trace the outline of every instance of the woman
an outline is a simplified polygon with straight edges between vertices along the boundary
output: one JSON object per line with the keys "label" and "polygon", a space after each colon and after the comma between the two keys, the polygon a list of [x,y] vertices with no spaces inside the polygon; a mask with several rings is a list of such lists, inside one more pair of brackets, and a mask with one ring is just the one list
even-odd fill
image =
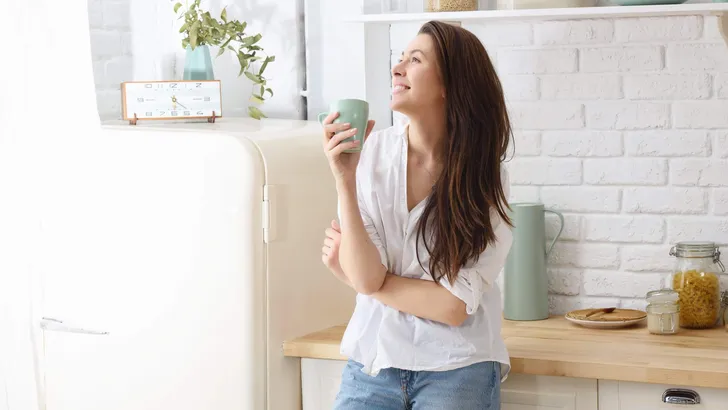
{"label": "woman", "polygon": [[[336,181],[341,227],[334,221],[326,233],[322,258],[329,270],[358,292],[356,307],[342,341],[341,352],[349,358],[336,401],[335,409],[460,409],[499,409],[500,385],[510,369],[509,358],[501,336],[501,297],[495,281],[504,264],[511,244],[511,223],[507,215],[508,177],[503,163],[511,131],[500,82],[482,44],[471,32],[444,23],[427,22],[393,68],[392,109],[409,117],[408,125],[378,131],[368,136],[360,154],[341,153],[357,144],[340,142],[356,133],[348,124],[333,124],[334,112],[324,122],[324,148]],[[367,135],[375,124],[369,121]]]}

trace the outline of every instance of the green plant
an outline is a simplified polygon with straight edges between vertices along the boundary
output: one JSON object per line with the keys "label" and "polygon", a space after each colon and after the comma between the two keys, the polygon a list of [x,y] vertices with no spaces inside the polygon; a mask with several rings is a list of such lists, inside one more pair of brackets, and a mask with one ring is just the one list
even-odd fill
{"label": "green plant", "polygon": [[[216,57],[220,56],[228,50],[236,54],[240,67],[239,77],[243,74],[255,84],[250,99],[251,103],[262,104],[265,100],[265,94],[273,95],[273,91],[267,86],[267,79],[262,75],[269,64],[275,61],[275,56],[260,56],[264,51],[257,43],[262,39],[262,34],[246,35],[247,23],[236,20],[228,20],[226,8],[223,8],[219,19],[212,17],[209,11],[200,10],[200,0],[192,0],[191,5],[184,5],[185,9],[180,13],[182,3],[176,3],[173,9],[175,14],[179,13],[179,19],[184,18],[184,23],[178,32],[185,34],[182,40],[182,47],[186,49],[188,45],[193,49],[200,45],[217,46],[219,50]],[[260,109],[252,105],[248,107],[248,114],[255,119],[266,117]],[[257,69],[252,67],[254,62],[262,61]]]}

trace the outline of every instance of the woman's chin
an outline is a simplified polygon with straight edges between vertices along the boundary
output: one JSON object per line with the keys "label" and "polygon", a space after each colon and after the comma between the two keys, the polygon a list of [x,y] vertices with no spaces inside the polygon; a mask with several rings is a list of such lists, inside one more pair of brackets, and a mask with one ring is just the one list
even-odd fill
{"label": "woman's chin", "polygon": [[392,99],[390,103],[390,108],[391,110],[399,113],[405,115],[409,112],[408,108],[408,104],[404,103],[406,102],[395,100],[397,99]]}

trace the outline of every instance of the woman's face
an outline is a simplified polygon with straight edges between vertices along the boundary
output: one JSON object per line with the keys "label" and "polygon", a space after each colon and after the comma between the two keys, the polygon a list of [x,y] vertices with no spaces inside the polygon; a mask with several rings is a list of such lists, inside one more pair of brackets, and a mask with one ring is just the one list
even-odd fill
{"label": "woman's face", "polygon": [[410,43],[402,55],[399,62],[392,69],[392,80],[393,92],[390,107],[394,110],[410,117],[419,113],[430,113],[435,109],[440,109],[444,103],[445,94],[441,79],[433,42],[431,36],[424,34],[418,34]]}

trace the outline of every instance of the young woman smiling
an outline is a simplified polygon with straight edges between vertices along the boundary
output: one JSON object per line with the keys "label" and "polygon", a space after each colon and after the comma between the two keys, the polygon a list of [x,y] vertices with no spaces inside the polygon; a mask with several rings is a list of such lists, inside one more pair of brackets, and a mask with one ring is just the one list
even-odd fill
{"label": "young woman smiling", "polygon": [[369,122],[362,153],[342,153],[356,144],[342,141],[356,133],[346,124],[333,124],[334,112],[324,122],[324,149],[337,184],[340,226],[333,220],[324,240],[322,260],[337,277],[357,291],[357,305],[343,337],[341,351],[348,357],[335,409],[500,409],[500,384],[510,370],[509,358],[501,334],[501,299],[496,280],[505,262],[512,241],[511,224],[506,212],[509,187],[508,174],[503,164],[512,133],[500,81],[482,43],[467,30],[440,22],[427,22],[409,44],[400,61],[392,68],[393,88],[391,108],[407,116],[408,124],[371,133],[373,122]]}

